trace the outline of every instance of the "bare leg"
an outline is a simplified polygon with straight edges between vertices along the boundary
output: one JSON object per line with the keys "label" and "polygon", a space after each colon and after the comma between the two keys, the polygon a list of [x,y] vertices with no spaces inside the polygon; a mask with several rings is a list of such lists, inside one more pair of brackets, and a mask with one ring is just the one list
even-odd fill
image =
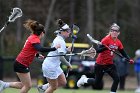
{"label": "bare leg", "polygon": [[23,86],[20,91],[20,93],[28,93],[28,92],[30,89],[32,85],[31,80],[30,73],[29,72],[27,73],[17,73],[18,76],[23,85]]}
{"label": "bare leg", "polygon": [[66,85],[67,82],[65,76],[63,72],[58,78],[58,87],[62,87]]}
{"label": "bare leg", "polygon": [[20,89],[24,86],[23,85],[21,82],[10,82],[9,85],[9,87],[14,88]]}
{"label": "bare leg", "polygon": [[[57,82],[58,80],[58,87],[62,87],[66,85],[67,82],[65,76],[63,72],[58,78]],[[49,83],[42,85],[42,89],[46,90],[49,86]]]}
{"label": "bare leg", "polygon": [[0,80],[0,93],[6,88],[10,88],[8,87],[14,88],[21,89],[23,86],[21,82],[5,82]]}
{"label": "bare leg", "polygon": [[47,78],[49,85],[49,86],[45,92],[46,93],[53,93],[58,87],[58,83],[57,79],[49,79]]}

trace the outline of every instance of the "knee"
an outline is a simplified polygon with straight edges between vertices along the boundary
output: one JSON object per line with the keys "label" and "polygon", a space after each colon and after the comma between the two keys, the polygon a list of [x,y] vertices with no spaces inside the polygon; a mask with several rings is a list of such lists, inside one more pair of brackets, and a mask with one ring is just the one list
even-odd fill
{"label": "knee", "polygon": [[32,87],[32,83],[29,83],[28,86],[30,89]]}
{"label": "knee", "polygon": [[28,87],[29,87],[30,90],[32,86],[32,85],[31,83]]}
{"label": "knee", "polygon": [[19,88],[22,88],[24,85],[21,83],[18,84]]}
{"label": "knee", "polygon": [[55,91],[58,87],[56,84],[55,86],[51,86],[52,90],[54,90]]}
{"label": "knee", "polygon": [[119,83],[120,81],[119,77],[115,77],[117,78],[114,78],[114,82]]}
{"label": "knee", "polygon": [[65,80],[64,82],[60,82],[59,85],[59,86],[63,87],[64,85],[65,87],[67,82]]}
{"label": "knee", "polygon": [[25,88],[29,90],[30,88],[31,90],[32,84],[31,83],[23,86],[27,87]]}
{"label": "knee", "polygon": [[66,86],[66,83],[68,82],[63,82],[61,86]]}
{"label": "knee", "polygon": [[55,91],[58,87],[53,87],[51,88]]}

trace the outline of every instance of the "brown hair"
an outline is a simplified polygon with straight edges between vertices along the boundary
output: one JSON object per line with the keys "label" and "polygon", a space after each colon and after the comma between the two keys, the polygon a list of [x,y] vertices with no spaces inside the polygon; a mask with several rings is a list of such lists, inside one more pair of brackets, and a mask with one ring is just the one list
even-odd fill
{"label": "brown hair", "polygon": [[65,24],[64,21],[62,19],[58,19],[57,22],[57,24],[60,30]]}
{"label": "brown hair", "polygon": [[25,21],[25,24],[23,24],[26,29],[30,31],[34,34],[39,35],[43,32],[45,33],[44,28],[44,26],[38,22],[34,20],[29,19]]}

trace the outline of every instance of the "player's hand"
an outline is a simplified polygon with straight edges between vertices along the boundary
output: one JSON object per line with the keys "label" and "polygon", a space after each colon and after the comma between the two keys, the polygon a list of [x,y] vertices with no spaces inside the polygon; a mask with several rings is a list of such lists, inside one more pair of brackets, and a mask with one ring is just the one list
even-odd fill
{"label": "player's hand", "polygon": [[61,48],[61,45],[59,44],[58,43],[55,47],[56,49]]}
{"label": "player's hand", "polygon": [[68,52],[71,52],[72,45],[71,47],[70,45],[67,49]]}
{"label": "player's hand", "polygon": [[68,66],[67,67],[71,72],[72,69],[72,65],[70,65]]}
{"label": "player's hand", "polygon": [[38,53],[34,56],[40,59],[44,59],[46,57],[43,55]]}
{"label": "player's hand", "polygon": [[132,59],[130,59],[129,62],[130,64],[134,64],[134,60]]}

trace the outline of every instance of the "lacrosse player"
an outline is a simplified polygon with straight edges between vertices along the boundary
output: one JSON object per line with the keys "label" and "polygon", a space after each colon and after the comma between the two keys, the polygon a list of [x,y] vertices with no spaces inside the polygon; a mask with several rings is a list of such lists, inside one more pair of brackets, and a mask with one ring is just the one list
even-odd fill
{"label": "lacrosse player", "polygon": [[55,51],[58,48],[60,48],[60,45],[54,45],[54,47],[50,48],[42,47],[40,44],[40,40],[44,35],[45,31],[44,30],[44,26],[36,21],[32,20],[31,21],[30,19],[25,22],[24,27],[28,30],[32,32],[32,33],[27,39],[23,48],[17,57],[14,64],[14,70],[16,73],[21,82],[6,82],[0,81],[0,92],[4,89],[9,87],[14,88],[21,89],[20,92],[21,93],[28,93],[28,92],[32,85],[31,80],[30,74],[30,70],[29,67],[33,60],[35,55],[38,51],[43,52]]}
{"label": "lacrosse player", "polygon": [[133,63],[135,62],[131,59],[129,57],[124,50],[123,46],[121,42],[118,38],[118,36],[120,33],[119,29],[121,28],[115,23],[110,27],[109,32],[110,33],[101,40],[102,45],[99,45],[99,46],[96,51],[98,52],[96,53],[99,53],[96,60],[95,69],[95,78],[88,78],[84,75],[83,74],[79,80],[78,79],[77,86],[80,87],[86,83],[91,84],[93,84],[97,86],[97,87],[100,86],[104,73],[108,73],[112,78],[113,79],[113,83],[111,87],[111,92],[109,93],[116,93],[116,92],[118,85],[119,81],[119,77],[115,66],[113,62],[113,57],[114,55],[112,51],[110,51],[110,49],[116,51],[114,50],[118,50],[125,58],[129,59],[129,63]]}
{"label": "lacrosse player", "polygon": [[[43,75],[43,76],[47,78],[48,83],[44,85],[38,87],[39,93],[53,93],[57,88],[61,86],[65,86],[66,84],[66,78],[63,72],[63,71],[60,66],[61,62],[68,66],[69,69],[72,69],[72,67],[70,63],[66,60],[64,56],[57,56],[55,57],[46,57],[42,65]],[[71,33],[71,30],[69,26],[60,19],[58,21],[59,29],[54,32],[58,34],[57,35],[55,39],[53,40],[52,47],[53,47],[58,44],[62,45],[61,46],[61,48],[60,48],[55,51],[49,52],[48,56],[58,55],[65,54],[66,54],[67,51],[71,49],[71,48],[70,46],[67,50],[66,46],[65,39],[68,38]]]}

